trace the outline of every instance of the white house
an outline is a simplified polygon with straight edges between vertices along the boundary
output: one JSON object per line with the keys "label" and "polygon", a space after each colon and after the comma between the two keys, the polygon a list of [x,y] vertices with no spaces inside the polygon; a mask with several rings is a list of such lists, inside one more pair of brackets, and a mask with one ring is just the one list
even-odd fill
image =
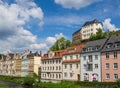
{"label": "white house", "polygon": [[80,65],[81,73],[80,71],[81,75],[81,81],[99,81],[100,83],[101,79],[101,50],[103,47],[103,46],[105,43],[107,39],[101,39],[99,40],[87,42],[86,47],[85,45],[85,49],[84,47],[81,53],[81,59],[80,64],[81,66]]}

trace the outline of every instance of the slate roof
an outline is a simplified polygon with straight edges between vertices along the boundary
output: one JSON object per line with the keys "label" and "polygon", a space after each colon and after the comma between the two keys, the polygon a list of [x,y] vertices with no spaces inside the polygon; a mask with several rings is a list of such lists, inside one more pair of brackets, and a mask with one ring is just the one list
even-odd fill
{"label": "slate roof", "polygon": [[89,25],[90,25],[94,23],[101,23],[101,25],[103,24],[96,19],[92,20],[94,21],[88,21],[84,23],[83,27]]}
{"label": "slate roof", "polygon": [[32,53],[32,52],[26,56],[28,57],[32,57],[37,56],[41,56],[38,52]]}
{"label": "slate roof", "polygon": [[13,53],[9,53],[10,58],[13,59],[14,58],[14,54]]}
{"label": "slate roof", "polygon": [[101,51],[103,47],[107,40],[105,37],[105,39],[101,39],[93,41],[91,41],[87,42],[85,48],[84,47],[81,53],[86,53],[90,52],[88,53],[93,52],[97,52]]}
{"label": "slate roof", "polygon": [[114,34],[116,35],[112,35],[107,42],[103,48],[102,52],[106,51],[119,50],[120,50],[120,34]]}

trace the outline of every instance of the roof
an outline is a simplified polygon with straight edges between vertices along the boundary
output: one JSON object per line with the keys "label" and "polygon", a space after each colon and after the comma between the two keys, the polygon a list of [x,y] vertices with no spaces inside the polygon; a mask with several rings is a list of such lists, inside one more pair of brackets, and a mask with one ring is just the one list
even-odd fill
{"label": "roof", "polygon": [[37,56],[41,56],[38,52],[32,53],[32,52],[28,54],[27,57],[32,57]]}
{"label": "roof", "polygon": [[107,42],[103,48],[102,52],[103,51],[109,51],[116,50],[120,50],[120,33],[114,35],[112,35]]}
{"label": "roof", "polygon": [[13,59],[14,58],[14,54],[12,53],[7,54],[9,55],[10,59]]}
{"label": "roof", "polygon": [[85,22],[83,26],[83,27],[89,25],[96,23],[100,23],[101,25],[103,24],[96,19],[93,19],[95,20]]}
{"label": "roof", "polygon": [[[57,50],[59,51],[51,51],[45,54],[41,57],[41,61],[42,60],[55,59],[62,59],[62,57],[64,50]],[[53,56],[51,57],[50,58],[50,53],[52,52]]]}
{"label": "roof", "polygon": [[83,47],[82,53],[95,52],[96,52],[100,51],[103,47],[107,40],[107,38],[103,39],[101,39],[93,41],[87,42],[86,46],[85,47],[84,49]]}
{"label": "roof", "polygon": [[63,54],[64,55],[73,54],[77,54],[78,53],[79,54],[81,52],[85,45],[83,42],[82,44],[75,46],[73,46],[66,48]]}

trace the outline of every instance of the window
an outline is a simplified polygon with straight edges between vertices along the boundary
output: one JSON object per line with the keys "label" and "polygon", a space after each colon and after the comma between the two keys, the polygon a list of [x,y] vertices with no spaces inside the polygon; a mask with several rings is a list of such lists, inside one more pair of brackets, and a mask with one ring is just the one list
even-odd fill
{"label": "window", "polygon": [[115,51],[114,54],[114,58],[117,58],[117,51]]}
{"label": "window", "polygon": [[78,59],[78,55],[76,55],[76,59]]}
{"label": "window", "polygon": [[61,70],[61,66],[59,66],[59,70]]}
{"label": "window", "polygon": [[70,60],[72,60],[72,58],[74,57],[70,56]]}
{"label": "window", "polygon": [[92,64],[88,64],[88,71],[93,71],[93,65]]}
{"label": "window", "polygon": [[53,77],[54,79],[54,75],[53,73]]}
{"label": "window", "polygon": [[67,64],[65,64],[64,66],[65,70],[67,68]]}
{"label": "window", "polygon": [[98,55],[95,55],[95,60],[98,60]]}
{"label": "window", "polygon": [[67,73],[65,71],[64,76],[65,77],[67,77]]}
{"label": "window", "polygon": [[61,74],[59,74],[59,78],[61,78]]}
{"label": "window", "polygon": [[84,64],[84,68],[86,69],[86,64]]}
{"label": "window", "polygon": [[89,58],[89,62],[93,62],[92,57],[92,55],[89,55],[88,58]]}
{"label": "window", "polygon": [[56,63],[58,63],[58,60],[56,60]]}
{"label": "window", "polygon": [[78,64],[76,64],[76,68],[78,69]]}
{"label": "window", "polygon": [[114,63],[114,69],[118,69],[118,63]]}
{"label": "window", "polygon": [[109,69],[109,63],[106,63],[106,69]]}
{"label": "window", "polygon": [[95,64],[95,68],[97,69],[98,68],[98,64]]}
{"label": "window", "polygon": [[118,74],[114,74],[114,79],[117,80],[118,78]]}
{"label": "window", "polygon": [[110,79],[110,74],[106,74],[106,79]]}
{"label": "window", "polygon": [[106,58],[109,58],[109,52],[106,52]]}
{"label": "window", "polygon": [[56,74],[56,78],[58,78],[58,74]]}
{"label": "window", "polygon": [[65,60],[67,60],[67,56],[65,56]]}
{"label": "window", "polygon": [[72,69],[72,64],[70,64],[70,69]]}
{"label": "window", "polygon": [[61,63],[61,60],[59,60],[59,63]]}
{"label": "window", "polygon": [[56,70],[58,70],[58,66],[56,66]]}
{"label": "window", "polygon": [[70,73],[70,77],[73,77],[73,73]]}
{"label": "window", "polygon": [[86,56],[83,56],[83,59],[86,60]]}

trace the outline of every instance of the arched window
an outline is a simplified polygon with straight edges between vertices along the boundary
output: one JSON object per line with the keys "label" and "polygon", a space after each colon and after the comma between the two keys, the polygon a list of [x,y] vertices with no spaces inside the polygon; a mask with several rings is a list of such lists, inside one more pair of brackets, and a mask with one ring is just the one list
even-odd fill
{"label": "arched window", "polygon": [[98,81],[98,74],[97,73],[93,73],[92,76],[92,80],[94,81]]}

